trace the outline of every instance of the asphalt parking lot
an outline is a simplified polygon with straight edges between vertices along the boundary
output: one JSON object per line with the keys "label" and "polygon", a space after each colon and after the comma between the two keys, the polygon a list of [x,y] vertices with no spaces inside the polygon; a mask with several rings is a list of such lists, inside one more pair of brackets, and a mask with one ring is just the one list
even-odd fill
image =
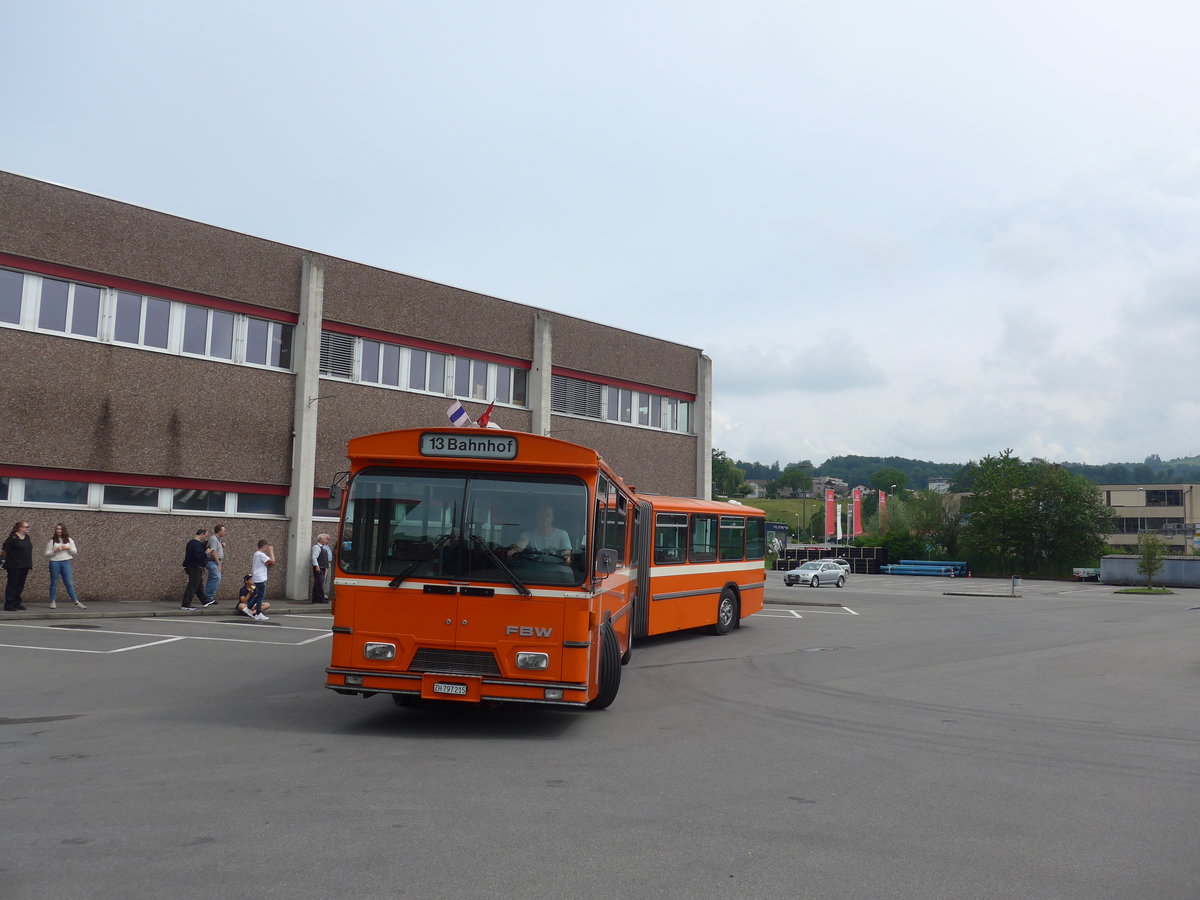
{"label": "asphalt parking lot", "polygon": [[405,710],[386,700],[339,697],[321,688],[330,617],[289,613],[260,624],[228,615],[1,621],[0,802],[10,824],[0,856],[0,895],[17,898],[108,897],[601,897],[1178,898],[1200,897],[1200,871],[1191,831],[1200,809],[1200,718],[1193,714],[1200,673],[1200,599],[1194,591],[1150,599],[1117,595],[1105,586],[1025,582],[1021,597],[995,597],[1002,583],[970,579],[972,595],[951,594],[955,580],[856,577],[844,588],[785,588],[772,572],[767,608],[726,638],[684,632],[638,644],[614,705],[601,713],[440,707]]}

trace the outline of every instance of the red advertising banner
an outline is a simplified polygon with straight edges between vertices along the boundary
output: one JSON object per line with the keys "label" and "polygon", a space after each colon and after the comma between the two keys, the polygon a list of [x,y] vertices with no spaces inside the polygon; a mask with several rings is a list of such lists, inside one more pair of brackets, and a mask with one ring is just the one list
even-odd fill
{"label": "red advertising banner", "polygon": [[825,499],[825,535],[827,539],[834,536],[837,522],[837,513],[834,490],[827,488]]}
{"label": "red advertising banner", "polygon": [[881,490],[879,492],[879,510],[880,528],[884,531],[888,530],[887,507],[887,493]]}
{"label": "red advertising banner", "polygon": [[857,537],[862,535],[862,512],[861,508],[862,498],[862,490],[859,488],[855,488],[852,493],[852,510],[853,520],[850,532],[851,536]]}

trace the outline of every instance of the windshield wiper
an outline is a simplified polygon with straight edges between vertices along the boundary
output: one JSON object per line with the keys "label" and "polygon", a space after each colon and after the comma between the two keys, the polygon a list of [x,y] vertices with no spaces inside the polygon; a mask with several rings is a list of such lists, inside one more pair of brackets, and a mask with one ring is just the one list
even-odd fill
{"label": "windshield wiper", "polygon": [[402,571],[388,584],[388,588],[398,588],[406,578],[410,575],[420,566],[428,562],[439,549],[452,539],[454,533],[450,532],[442,535],[435,539],[427,552],[413,562]]}
{"label": "windshield wiper", "polygon": [[524,596],[531,596],[531,591],[521,581],[507,564],[477,535],[470,534],[470,541],[481,549],[500,570],[511,584]]}

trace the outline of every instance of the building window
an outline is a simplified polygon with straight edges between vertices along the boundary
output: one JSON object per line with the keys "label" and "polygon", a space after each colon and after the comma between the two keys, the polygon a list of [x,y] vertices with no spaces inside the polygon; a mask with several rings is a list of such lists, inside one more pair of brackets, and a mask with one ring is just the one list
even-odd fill
{"label": "building window", "polygon": [[38,324],[39,328],[52,331],[65,332],[67,327],[67,319],[70,284],[66,282],[49,279],[43,279]]}
{"label": "building window", "polygon": [[184,325],[182,349],[184,353],[207,356],[220,359],[233,360],[233,339],[235,318],[232,313],[184,304]]}
{"label": "building window", "polygon": [[222,513],[226,511],[226,493],[222,491],[216,491],[185,489],[174,490],[172,508],[177,511],[198,512],[218,512]]}
{"label": "building window", "polygon": [[314,519],[325,519],[338,520],[340,513],[340,508],[330,508],[328,495],[314,494],[312,514]]}
{"label": "building window", "polygon": [[31,503],[75,505],[87,505],[89,484],[84,482],[32,479],[26,479],[24,489],[24,502]]}
{"label": "building window", "polygon": [[487,401],[488,363],[464,357],[457,357],[455,361],[455,373],[454,396],[481,401]]}
{"label": "building window", "polygon": [[[0,270],[0,322],[42,331],[229,361],[291,369],[292,325],[252,318],[226,311],[102,287],[11,270]],[[32,308],[23,309],[23,294],[28,290]],[[244,354],[241,322],[246,321]]]}
{"label": "building window", "polygon": [[552,407],[554,411],[605,419],[609,421],[637,425],[656,429],[689,433],[689,415],[691,402],[656,394],[652,392],[614,386],[596,386],[604,400],[602,415],[590,411],[593,407],[579,398],[591,389],[583,387],[594,383],[555,374],[552,378]]}
{"label": "building window", "polygon": [[159,504],[159,488],[110,485],[104,485],[102,491],[102,505],[112,506],[157,508]]}
{"label": "building window", "polygon": [[552,375],[552,403],[552,411],[594,418],[601,418],[603,386],[597,383],[559,375]]}
{"label": "building window", "polygon": [[169,340],[171,303],[166,301],[125,292],[118,292],[115,312],[114,341],[162,349],[167,349]]}
{"label": "building window", "polygon": [[352,380],[355,370],[354,361],[355,338],[350,335],[322,330],[320,348],[320,365],[319,370],[321,374]]}
{"label": "building window", "polygon": [[19,325],[21,320],[22,300],[24,277],[21,273],[9,270],[0,270],[0,321]]}
{"label": "building window", "polygon": [[1171,490],[1145,490],[1146,507],[1183,506],[1183,490],[1173,489]]}
{"label": "building window", "polygon": [[246,363],[290,370],[293,339],[293,327],[288,324],[247,317],[245,356]]}
{"label": "building window", "polygon": [[286,499],[283,495],[244,493],[238,493],[237,498],[237,512],[241,514],[283,516],[285,512],[285,505]]}
{"label": "building window", "polygon": [[101,290],[97,287],[42,277],[38,313],[37,328],[44,330],[94,338],[98,336],[101,295]]}

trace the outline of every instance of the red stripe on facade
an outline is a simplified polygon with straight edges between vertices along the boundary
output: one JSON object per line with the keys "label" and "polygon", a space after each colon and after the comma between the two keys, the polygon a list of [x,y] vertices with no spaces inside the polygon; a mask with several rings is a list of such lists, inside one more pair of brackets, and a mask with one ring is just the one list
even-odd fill
{"label": "red stripe on facade", "polygon": [[322,326],[324,330],[392,344],[505,365],[521,369],[530,369],[532,365],[530,361],[488,352],[469,349],[447,344],[382,331],[366,327],[339,322],[325,321]]}
{"label": "red stripe on facade", "polygon": [[575,370],[559,366],[552,366],[551,374],[574,378],[603,385],[639,391],[691,402],[696,400],[695,394],[668,388],[632,382]]}
{"label": "red stripe on facade", "polygon": [[259,306],[239,301],[207,296],[182,290],[121,277],[98,273],[63,265],[30,259],[0,252],[0,265],[37,274],[135,293],[147,295],[160,299],[173,300],[190,304],[294,325],[298,323],[300,316],[296,313]]}
{"label": "red stripe on facade", "polygon": [[17,466],[0,464],[0,477],[13,477],[141,487],[223,491],[282,496],[287,496],[290,490],[288,486],[148,475],[60,469],[31,466]]}

